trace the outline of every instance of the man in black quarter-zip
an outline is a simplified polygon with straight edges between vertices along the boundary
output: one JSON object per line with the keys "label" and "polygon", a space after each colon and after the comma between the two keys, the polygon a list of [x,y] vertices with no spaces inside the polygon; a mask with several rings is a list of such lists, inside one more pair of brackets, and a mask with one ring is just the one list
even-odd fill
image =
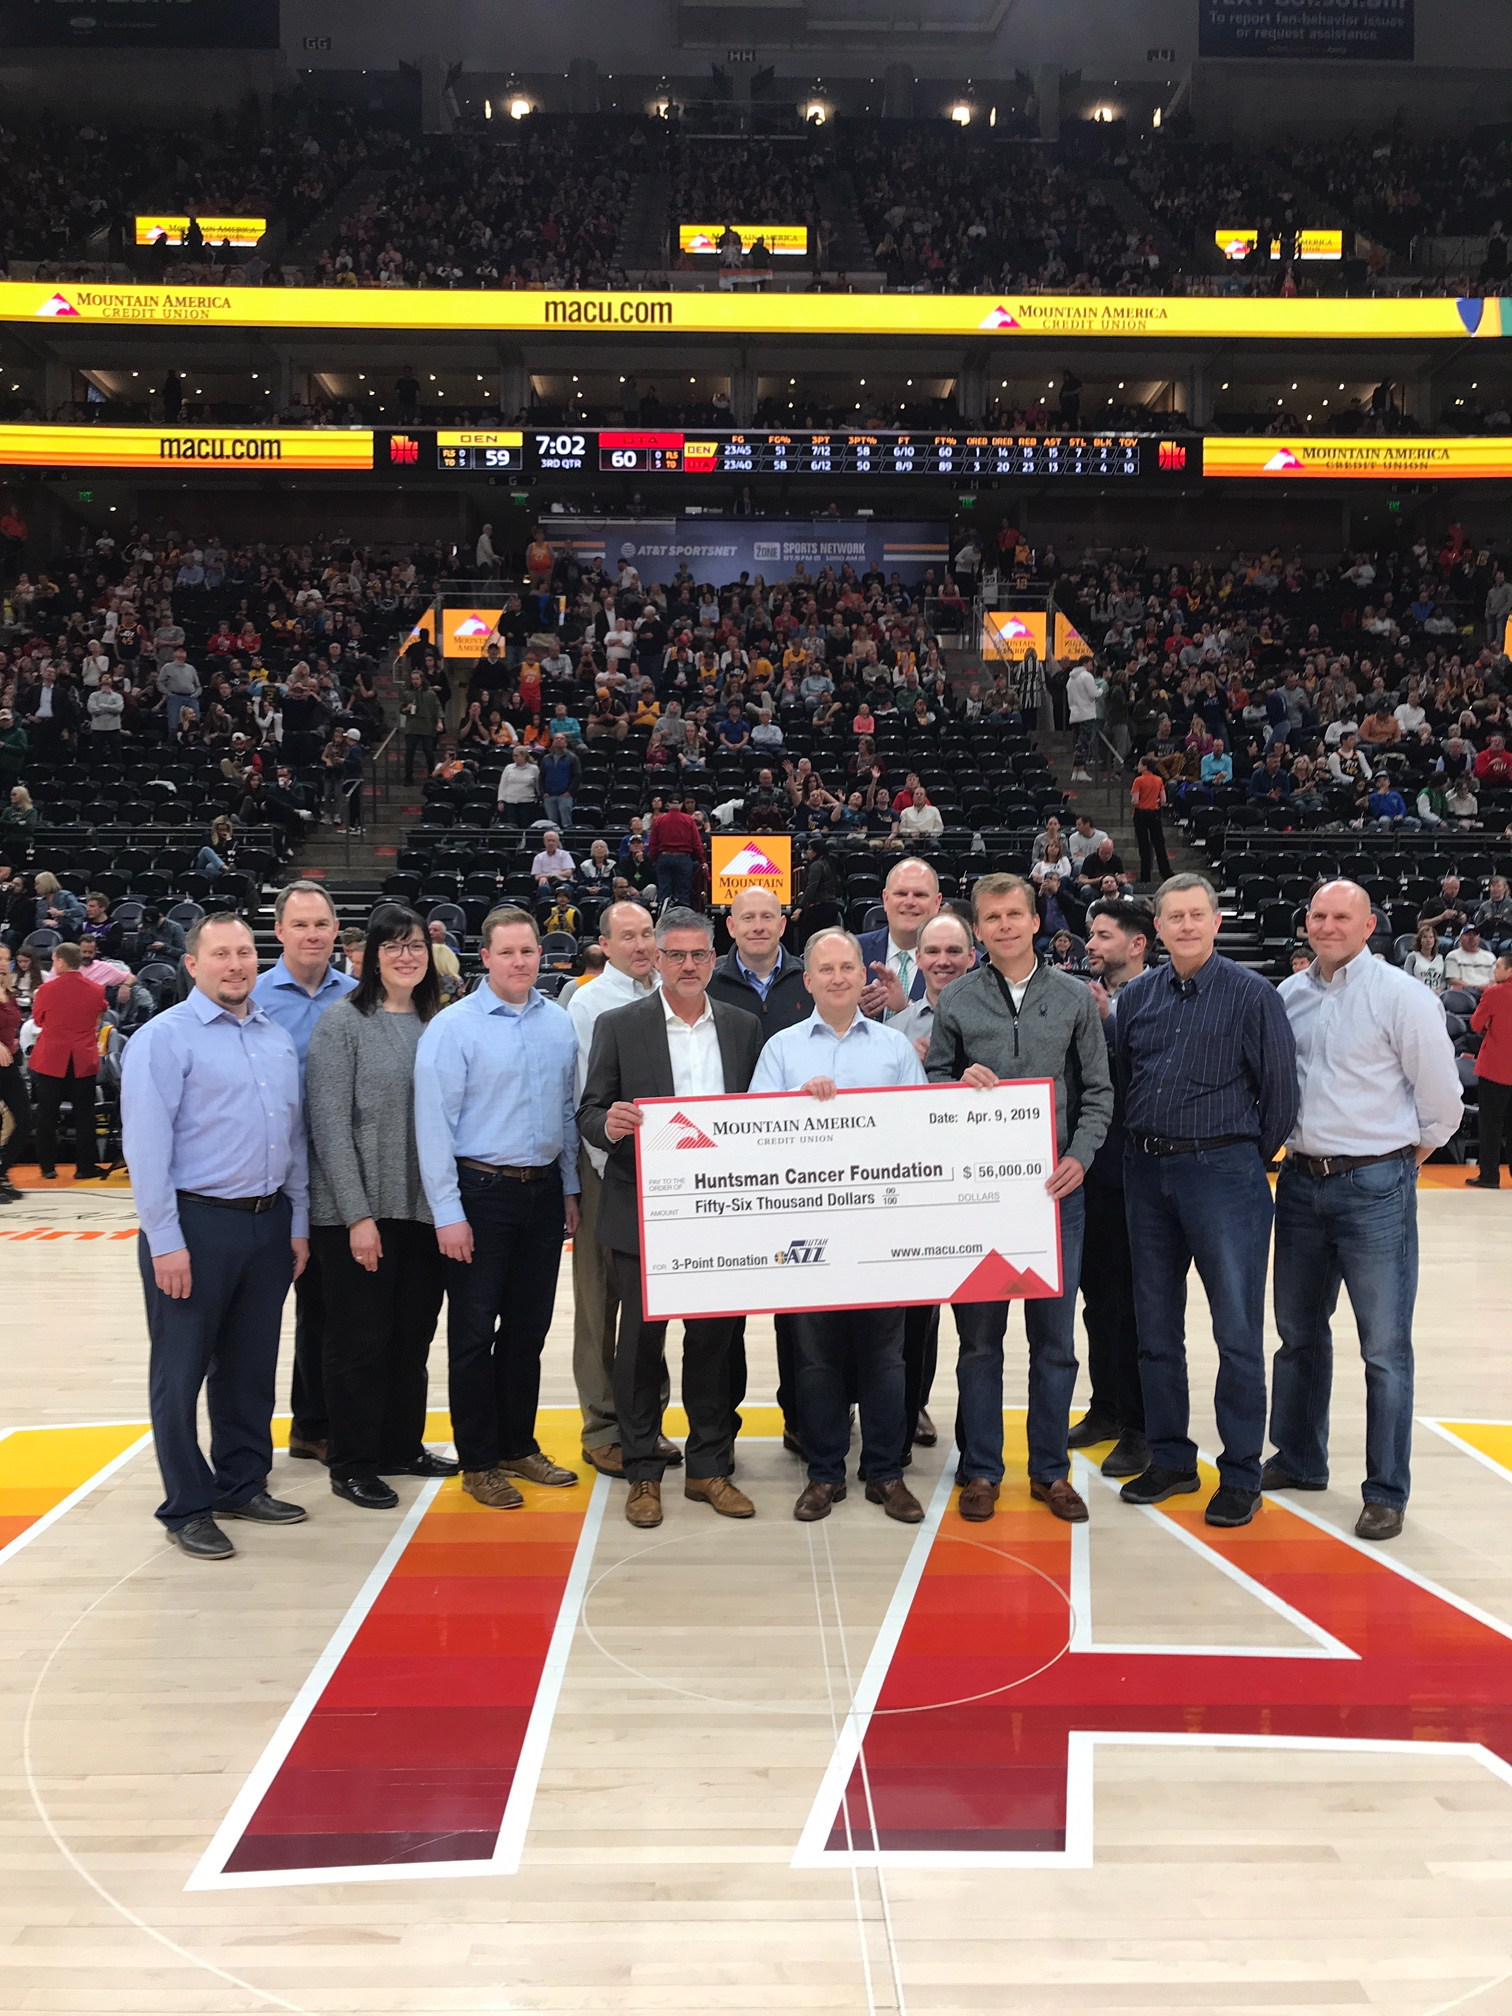
{"label": "man in black quarter-zip", "polygon": [[[926,1067],[929,1079],[988,1087],[1014,1079],[1051,1079],[1054,1084],[1058,1161],[1046,1186],[1059,1210],[1063,1274],[1061,1295],[1024,1303],[1029,1353],[1028,1465],[1031,1492],[1059,1518],[1077,1523],[1088,1518],[1086,1506],[1069,1481],[1069,1411],[1076,1378],[1074,1320],[1084,1232],[1083,1178],[1113,1119],[1113,1095],[1106,1045],[1095,1000],[1084,983],[1041,964],[1034,949],[1038,910],[1032,885],[1016,875],[993,873],[979,878],[972,891],[973,925],[985,958],[976,969],[948,985],[939,997]],[[957,1438],[962,1517],[979,1521],[992,1518],[1003,1474],[1003,1345],[1009,1305],[1004,1301],[953,1304],[959,1338]]]}

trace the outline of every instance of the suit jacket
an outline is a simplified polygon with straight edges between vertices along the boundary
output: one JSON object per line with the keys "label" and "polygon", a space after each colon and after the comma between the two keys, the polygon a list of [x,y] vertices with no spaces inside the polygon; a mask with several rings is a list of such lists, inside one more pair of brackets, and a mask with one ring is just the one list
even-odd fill
{"label": "suit jacket", "polygon": [[[873,963],[886,963],[888,955],[889,928],[885,925],[879,929],[861,934],[858,941],[860,945],[869,981],[871,977],[870,969]],[[909,996],[910,1001],[917,1001],[925,997],[925,979],[916,957]]]}
{"label": "suit jacket", "polygon": [[56,973],[36,991],[31,1012],[40,1032],[30,1059],[30,1069],[50,1077],[65,1077],[71,1062],[76,1078],[96,1077],[99,1067],[97,1028],[108,1003],[104,989],[81,973],[72,971]]}
{"label": "suit jacket", "polygon": [[[598,1214],[598,1243],[615,1250],[632,1254],[640,1251],[636,1182],[636,1152],[633,1134],[613,1143],[604,1128],[610,1106],[619,1101],[674,1096],[674,1087],[662,995],[658,993],[607,1012],[596,1023],[578,1119],[582,1139],[608,1153]],[[727,1094],[747,1091],[763,1044],[763,1030],[755,1015],[715,1000],[712,1005]]]}

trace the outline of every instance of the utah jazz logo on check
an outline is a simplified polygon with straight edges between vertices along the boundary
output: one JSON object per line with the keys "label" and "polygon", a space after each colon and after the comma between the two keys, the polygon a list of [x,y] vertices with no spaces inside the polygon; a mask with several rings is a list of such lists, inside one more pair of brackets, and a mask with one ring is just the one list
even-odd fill
{"label": "utah jazz logo on check", "polygon": [[817,1266],[828,1265],[823,1258],[827,1248],[827,1240],[794,1239],[786,1249],[779,1249],[774,1257],[778,1265],[804,1265]]}

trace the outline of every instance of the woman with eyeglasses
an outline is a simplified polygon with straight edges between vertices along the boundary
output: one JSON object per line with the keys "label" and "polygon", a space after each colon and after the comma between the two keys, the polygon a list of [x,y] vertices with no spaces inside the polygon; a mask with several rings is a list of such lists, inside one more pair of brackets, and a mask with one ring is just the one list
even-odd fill
{"label": "woman with eyeglasses", "polygon": [[421,1029],[440,1008],[440,989],[425,922],[404,904],[384,903],[370,917],[358,987],[315,1024],[306,1067],[310,1134],[311,1238],[325,1273],[329,1326],[324,1357],[332,1492],[365,1509],[392,1509],[399,1501],[384,1477],[454,1475],[459,1466],[424,1449],[428,1359],[444,1291],[441,1257],[421,1180],[414,1126],[414,1063]]}

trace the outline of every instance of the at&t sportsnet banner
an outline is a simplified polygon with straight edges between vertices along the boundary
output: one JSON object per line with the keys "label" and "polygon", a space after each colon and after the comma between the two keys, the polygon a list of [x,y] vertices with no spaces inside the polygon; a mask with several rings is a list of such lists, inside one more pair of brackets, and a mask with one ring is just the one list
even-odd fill
{"label": "at&t sportsnet banner", "polygon": [[1414,54],[1413,0],[1199,0],[1199,56],[1204,57],[1248,57],[1374,60],[1411,60]]}
{"label": "at&t sportsnet banner", "polygon": [[644,585],[670,581],[683,563],[697,582],[725,586],[743,574],[770,582],[804,575],[813,580],[827,566],[837,574],[848,563],[859,577],[874,566],[890,579],[895,571],[907,586],[916,586],[930,567],[941,580],[949,553],[945,524],[868,521],[675,520],[631,521],[573,518],[550,520],[547,534],[556,548],[570,547],[581,561],[601,559],[611,576],[626,560],[636,568]]}
{"label": "at&t sportsnet banner", "polygon": [[852,337],[1047,339],[1461,340],[1469,336],[1500,338],[1512,325],[1502,299],[1436,297],[1392,299],[1053,296],[1049,295],[892,295],[728,294],[717,291],[565,293],[547,291],[266,288],[219,284],[201,287],[0,281],[0,320],[20,323],[193,325],[199,327],[421,331],[464,330],[615,336],[622,333],[711,334],[734,337],[834,335]]}

